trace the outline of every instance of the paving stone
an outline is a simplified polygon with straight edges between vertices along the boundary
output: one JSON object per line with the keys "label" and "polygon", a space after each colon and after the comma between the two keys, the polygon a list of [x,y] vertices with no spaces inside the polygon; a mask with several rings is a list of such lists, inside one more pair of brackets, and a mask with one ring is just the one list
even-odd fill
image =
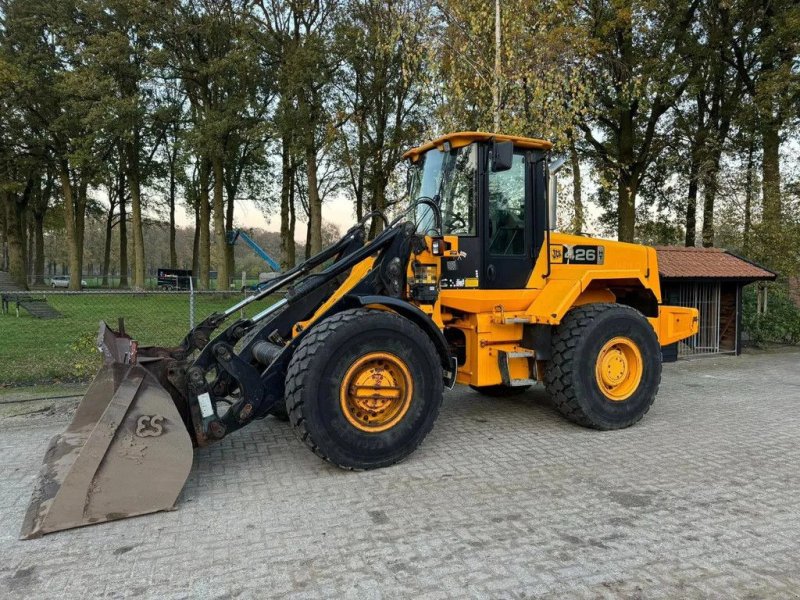
{"label": "paving stone", "polygon": [[462,386],[447,394],[437,426],[417,452],[398,466],[366,473],[343,472],[317,459],[295,438],[287,424],[270,419],[258,421],[214,446],[196,451],[193,471],[179,500],[177,510],[54,534],[26,542],[16,538],[47,442],[67,424],[63,415],[0,419],[0,598],[432,598],[800,598],[800,351],[686,361],[665,366],[661,392],[650,413],[634,428],[613,432],[588,431],[567,423],[555,412],[541,388],[512,399],[488,399]]}

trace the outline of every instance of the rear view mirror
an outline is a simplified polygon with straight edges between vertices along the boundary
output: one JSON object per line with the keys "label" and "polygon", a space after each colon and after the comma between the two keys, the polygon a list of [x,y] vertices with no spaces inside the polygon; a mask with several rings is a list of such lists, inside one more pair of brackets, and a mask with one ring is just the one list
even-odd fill
{"label": "rear view mirror", "polygon": [[492,155],[491,172],[499,172],[508,170],[512,167],[513,161],[513,153],[514,147],[512,141],[505,141],[501,142],[495,141],[492,147]]}

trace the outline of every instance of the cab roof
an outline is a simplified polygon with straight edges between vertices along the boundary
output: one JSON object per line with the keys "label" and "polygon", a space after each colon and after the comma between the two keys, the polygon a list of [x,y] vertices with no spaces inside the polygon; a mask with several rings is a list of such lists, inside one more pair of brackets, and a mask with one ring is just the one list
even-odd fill
{"label": "cab roof", "polygon": [[446,134],[429,142],[408,151],[403,155],[404,160],[408,158],[416,162],[422,154],[433,148],[439,148],[447,142],[454,148],[463,147],[473,142],[494,140],[501,141],[512,141],[516,147],[527,149],[549,150],[553,147],[552,143],[546,140],[486,132],[463,131]]}

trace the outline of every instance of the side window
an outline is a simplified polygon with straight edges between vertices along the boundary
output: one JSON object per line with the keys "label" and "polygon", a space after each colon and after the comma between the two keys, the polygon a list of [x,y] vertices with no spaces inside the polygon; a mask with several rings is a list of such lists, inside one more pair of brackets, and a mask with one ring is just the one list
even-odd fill
{"label": "side window", "polygon": [[455,235],[476,236],[476,215],[475,174],[477,163],[477,149],[474,143],[470,145],[453,151],[445,160],[444,170],[445,180],[442,190],[441,204],[443,224],[445,233]]}
{"label": "side window", "polygon": [[525,254],[525,225],[528,220],[525,201],[525,163],[523,154],[515,154],[512,166],[509,170],[498,172],[489,172],[489,254],[496,255],[521,256]]}

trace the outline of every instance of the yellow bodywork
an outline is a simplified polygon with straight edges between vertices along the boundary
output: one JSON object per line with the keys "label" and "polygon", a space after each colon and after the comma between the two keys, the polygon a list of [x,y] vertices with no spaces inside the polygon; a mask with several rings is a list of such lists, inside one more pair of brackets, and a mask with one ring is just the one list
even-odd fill
{"label": "yellow bodywork", "polygon": [[[543,362],[530,357],[530,349],[523,346],[524,325],[557,326],[573,307],[594,303],[628,303],[624,295],[633,294],[650,308],[644,313],[663,347],[686,338],[698,331],[698,310],[689,308],[661,305],[661,292],[656,252],[652,247],[566,234],[552,231],[547,236],[524,289],[481,289],[479,278],[467,278],[462,289],[439,289],[437,301],[433,304],[415,303],[407,286],[405,298],[427,314],[441,330],[462,332],[465,358],[458,367],[457,382],[481,387],[502,384],[499,352],[512,353],[507,362],[510,379],[542,378]],[[428,150],[462,147],[477,141],[512,141],[516,147],[548,151],[553,145],[545,140],[480,132],[458,132],[443,136],[407,152],[404,157],[414,162]],[[433,254],[431,237],[426,238],[427,248],[411,256],[408,266],[408,282],[427,283],[442,276],[442,258],[459,259],[459,237],[445,235],[445,256]],[[358,284],[373,266],[374,258],[369,258],[356,265],[336,292],[308,320],[295,325],[295,336],[323,316]],[[567,259],[575,246],[596,246],[602,248],[603,260],[593,264],[573,264]],[[609,369],[614,372],[614,360],[626,358],[625,346],[621,342],[616,349],[610,350]]]}
{"label": "yellow bodywork", "polygon": [[[441,290],[439,298],[444,326],[462,330],[466,341],[466,362],[459,367],[457,382],[483,387],[502,383],[498,352],[525,352],[522,344],[523,328],[525,324],[558,325],[569,310],[576,306],[597,302],[602,303],[616,302],[615,289],[638,290],[651,295],[658,308],[658,316],[648,317],[663,347],[697,333],[699,312],[695,309],[662,305],[656,251],[651,247],[552,232],[540,253],[525,289],[513,290],[451,289]],[[601,245],[606,253],[602,265],[563,264],[556,251],[569,245]],[[508,360],[511,379],[521,379],[531,376],[528,358],[520,357]],[[457,244],[457,238],[448,238],[452,243]]]}
{"label": "yellow bodywork", "polygon": [[420,146],[414,148],[404,153],[403,158],[415,161],[424,153],[434,148],[442,148],[445,144],[449,144],[451,148],[459,148],[477,141],[485,141],[492,140],[513,142],[516,147],[527,149],[537,149],[546,151],[552,149],[553,145],[550,141],[540,139],[486,132],[463,131],[461,132],[449,133]]}
{"label": "yellow bodywork", "polygon": [[[614,290],[636,290],[651,295],[659,314],[647,317],[663,347],[695,334],[698,329],[698,310],[690,308],[661,305],[661,293],[656,253],[653,248],[639,245],[552,232],[543,246],[525,289],[441,289],[437,303],[417,305],[442,329],[451,328],[463,332],[466,346],[466,361],[459,366],[457,379],[459,383],[481,386],[501,384],[502,378],[499,363],[499,352],[524,352],[523,329],[525,324],[558,325],[571,308],[591,303],[612,303],[618,301]],[[373,266],[374,258],[370,257],[355,266],[342,284],[311,318],[294,326],[296,334],[308,327],[351,291]],[[567,245],[601,245],[605,251],[603,265],[563,264],[554,251]],[[441,276],[441,259],[431,253],[432,238],[427,238],[427,249],[411,257],[407,276],[410,282],[414,276],[412,264],[417,262],[435,269],[436,277]],[[509,358],[509,374],[513,380],[531,377],[531,368],[527,357]],[[448,247],[446,256],[458,257],[458,236],[445,236]],[[536,374],[543,370],[537,366]]]}

